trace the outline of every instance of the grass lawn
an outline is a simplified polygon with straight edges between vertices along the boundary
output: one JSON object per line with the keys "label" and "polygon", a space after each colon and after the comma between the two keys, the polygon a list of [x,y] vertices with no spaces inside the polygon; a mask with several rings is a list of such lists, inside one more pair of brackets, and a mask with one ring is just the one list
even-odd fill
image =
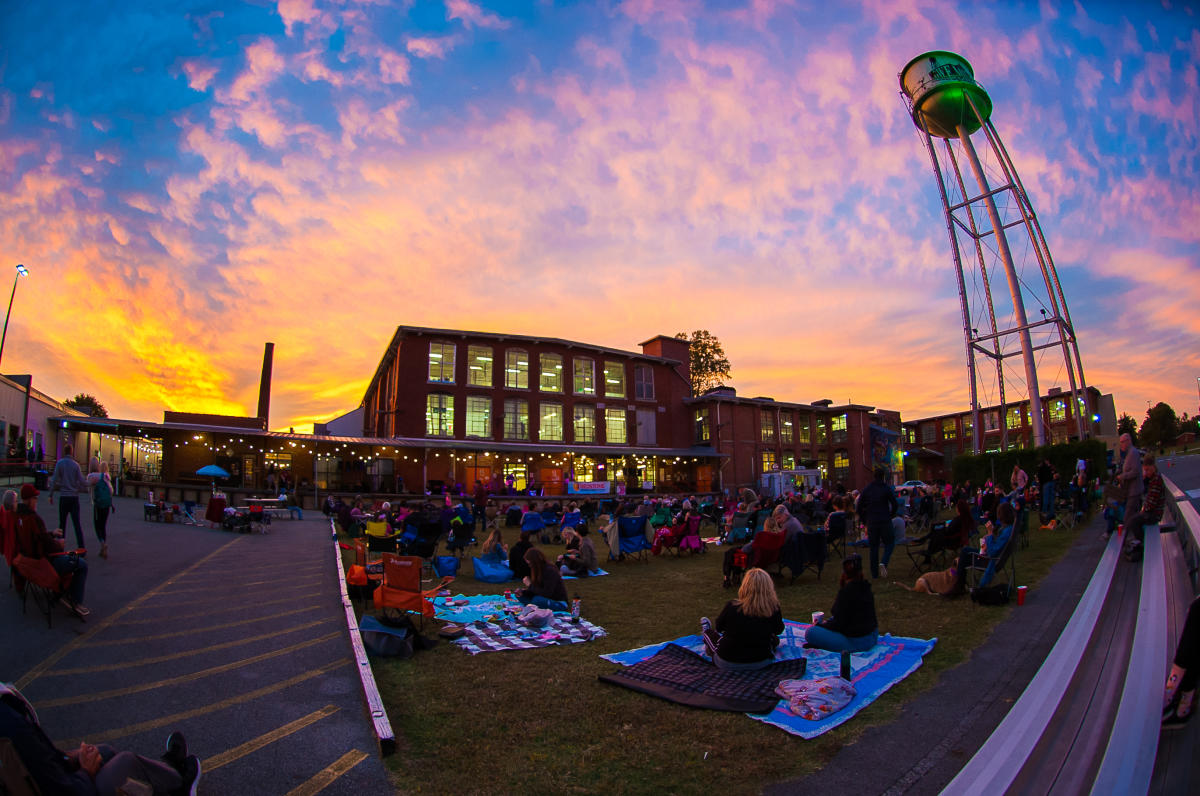
{"label": "grass lawn", "polygon": [[[1016,604],[997,608],[906,591],[891,581],[913,582],[902,547],[893,556],[890,579],[873,584],[881,633],[939,640],[922,667],[847,723],[821,737],[807,741],[738,714],[688,708],[599,682],[597,676],[619,668],[597,656],[698,632],[699,616],[715,616],[734,592],[721,589],[722,547],[710,547],[708,554],[679,558],[663,555],[646,563],[601,561],[610,576],[567,582],[569,591],[582,597],[583,616],[609,633],[598,641],[561,647],[470,655],[446,642],[407,661],[372,659],[373,669],[397,738],[397,752],[387,762],[398,791],[472,793],[587,792],[637,793],[682,792],[752,793],[769,783],[803,776],[824,766],[838,750],[868,727],[892,721],[903,704],[935,684],[941,672],[964,661]],[[840,569],[834,561],[819,581],[810,572],[789,585],[787,577],[776,582],[785,618],[806,621],[813,610],[830,610]],[[1094,531],[1087,521],[1074,530],[1041,531],[1033,524],[1030,548],[1017,551],[1018,579],[1033,589],[1079,534]],[[505,586],[474,581],[468,560],[452,590],[466,594],[501,593]],[[593,534],[602,561],[608,548]],[[552,545],[545,547],[551,560],[561,550]],[[441,623],[426,623],[427,636]]]}

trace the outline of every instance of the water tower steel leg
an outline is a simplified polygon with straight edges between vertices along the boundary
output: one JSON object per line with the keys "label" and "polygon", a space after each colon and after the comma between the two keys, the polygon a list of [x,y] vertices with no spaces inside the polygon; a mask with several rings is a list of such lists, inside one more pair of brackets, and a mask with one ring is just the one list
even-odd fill
{"label": "water tower steel leg", "polygon": [[997,248],[1004,266],[1016,317],[1018,332],[1022,347],[1022,356],[1025,368],[1034,446],[1045,445],[1045,434],[1041,411],[1041,403],[1031,339],[1023,303],[1020,286],[1002,222],[989,188],[986,176],[965,127],[958,125],[959,139],[983,194],[983,198],[996,238]]}
{"label": "water tower steel leg", "polygon": [[[1000,350],[999,336],[995,336],[997,327],[993,300],[981,242],[982,237],[977,228],[972,207],[959,164],[949,140],[945,140],[945,145],[948,157],[952,164],[958,188],[963,198],[971,236],[975,247],[976,257],[984,287],[989,322],[994,361],[996,366],[999,407],[998,411],[1001,419],[1006,417],[1007,406],[1002,358]],[[1000,425],[1001,438],[1000,443],[1001,450],[1007,450],[1008,442],[1007,423],[1003,421]]]}
{"label": "water tower steel leg", "polygon": [[974,343],[961,257],[945,184],[932,139],[925,129],[924,141],[931,160],[942,200],[948,233],[951,243],[964,326],[964,334],[972,416],[972,452],[977,455],[980,451],[980,437],[979,410]]}

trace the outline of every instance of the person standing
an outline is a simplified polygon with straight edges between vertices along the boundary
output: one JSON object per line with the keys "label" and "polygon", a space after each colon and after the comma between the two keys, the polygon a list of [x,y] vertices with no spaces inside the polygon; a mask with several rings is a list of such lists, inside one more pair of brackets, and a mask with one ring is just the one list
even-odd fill
{"label": "person standing", "polygon": [[108,559],[107,530],[107,523],[110,512],[115,512],[113,505],[113,486],[109,475],[107,462],[102,462],[94,456],[90,461],[87,482],[90,489],[93,509],[94,530],[101,545],[99,556],[104,559]]}
{"label": "person standing", "polygon": [[85,548],[83,533],[81,529],[79,495],[87,490],[87,485],[80,467],[73,457],[73,445],[65,444],[63,450],[63,455],[57,462],[50,480],[49,500],[52,506],[54,502],[54,494],[57,490],[61,495],[59,501],[59,527],[65,531],[67,518],[71,517],[78,547]]}
{"label": "person standing", "polygon": [[1012,475],[1010,481],[1011,491],[1024,493],[1028,483],[1028,476],[1021,468],[1019,464],[1014,464]]}
{"label": "person standing", "polygon": [[485,529],[487,521],[486,514],[486,510],[488,499],[488,492],[481,479],[476,479],[474,487],[474,523]]}
{"label": "person standing", "polygon": [[1125,432],[1119,439],[1119,447],[1122,457],[1121,467],[1118,476],[1120,485],[1125,491],[1126,502],[1122,521],[1126,521],[1140,510],[1144,488],[1141,461],[1141,453],[1132,443],[1131,435]]}
{"label": "person standing", "polygon": [[1044,522],[1054,516],[1056,486],[1055,481],[1055,472],[1049,458],[1045,458],[1038,468],[1037,473],[1041,498],[1041,514]]}
{"label": "person standing", "polygon": [[891,519],[898,511],[898,504],[894,493],[885,480],[887,473],[883,468],[875,468],[874,473],[874,480],[864,488],[856,503],[856,514],[867,527],[871,578],[876,579],[887,574],[887,551],[881,568],[879,555],[881,543],[890,549],[894,544],[894,540]]}

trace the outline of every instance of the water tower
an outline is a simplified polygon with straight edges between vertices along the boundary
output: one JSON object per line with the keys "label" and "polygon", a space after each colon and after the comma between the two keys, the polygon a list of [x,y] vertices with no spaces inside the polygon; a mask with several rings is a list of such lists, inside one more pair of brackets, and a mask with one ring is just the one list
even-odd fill
{"label": "water tower", "polygon": [[[963,321],[972,414],[974,451],[978,453],[987,430],[980,426],[980,397],[999,407],[1000,448],[1008,448],[1008,408],[1028,398],[1034,446],[1047,443],[1038,371],[1056,382],[1065,377],[1069,384],[1076,434],[1084,439],[1092,416],[1075,334],[1057,272],[1033,207],[1004,145],[991,122],[992,101],[975,79],[971,64],[954,53],[933,50],[910,60],[899,74],[900,87],[929,154],[943,206],[957,280]],[[981,130],[986,141],[982,160],[970,137]],[[972,181],[965,180],[962,167],[964,160]],[[1001,278],[1007,287],[1007,294],[998,286]]]}

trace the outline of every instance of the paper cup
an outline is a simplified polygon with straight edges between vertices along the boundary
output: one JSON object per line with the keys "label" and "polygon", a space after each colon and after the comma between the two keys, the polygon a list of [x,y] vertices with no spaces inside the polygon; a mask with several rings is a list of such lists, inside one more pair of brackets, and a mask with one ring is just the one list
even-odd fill
{"label": "paper cup", "polygon": [[1027,586],[1017,586],[1017,604],[1020,606],[1025,604],[1026,595],[1027,591]]}
{"label": "paper cup", "polygon": [[824,618],[824,613],[820,611],[816,611],[818,612],[813,612],[811,616],[812,624],[815,625],[819,624]]}

